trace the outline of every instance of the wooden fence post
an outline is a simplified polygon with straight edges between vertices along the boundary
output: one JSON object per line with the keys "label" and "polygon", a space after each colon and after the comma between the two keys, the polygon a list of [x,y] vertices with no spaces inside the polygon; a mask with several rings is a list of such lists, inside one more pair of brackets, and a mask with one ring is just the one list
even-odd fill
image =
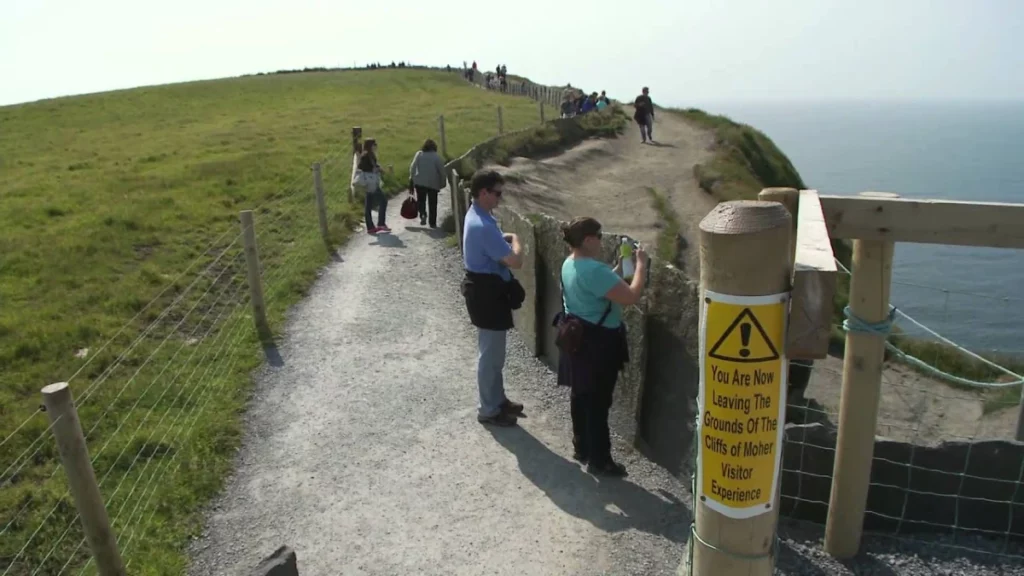
{"label": "wooden fence post", "polygon": [[501,105],[498,105],[497,110],[498,134],[504,134],[503,113],[503,109]]}
{"label": "wooden fence post", "polygon": [[[694,526],[687,560],[692,576],[771,576],[773,569],[781,471],[780,455],[785,420],[786,364],[784,347],[791,273],[790,253],[791,217],[782,205],[773,202],[735,201],[721,203],[700,222],[700,274],[701,278],[700,379]],[[715,402],[713,398],[730,398],[730,404]]]}
{"label": "wooden fence post", "polygon": [[791,255],[795,257],[796,237],[796,231],[800,193],[796,188],[773,187],[773,188],[763,188],[758,195],[758,199],[762,201],[781,203],[787,210],[791,216],[792,220],[791,251]]}
{"label": "wooden fence post", "polygon": [[74,405],[70,388],[66,382],[50,384],[42,389],[43,402],[50,421],[62,463],[88,545],[96,562],[98,573],[102,576],[124,576],[126,572],[117,545],[117,540],[113,532],[96,480],[78,415]]}
{"label": "wooden fence post", "polygon": [[321,165],[318,161],[312,165],[314,181],[314,187],[316,199],[319,224],[322,237],[326,243],[329,239],[329,234],[326,205],[322,180]]}
{"label": "wooden fence post", "polygon": [[[886,335],[852,330],[846,335],[838,434],[825,537],[825,550],[833,556],[840,559],[855,557],[860,545],[872,466]],[[890,315],[889,299],[894,243],[884,240],[865,240],[855,239],[853,243],[852,273],[849,300],[851,316],[871,324],[886,321]],[[899,197],[888,193],[863,193],[862,196]]]}
{"label": "wooden fence post", "polygon": [[540,122],[541,124],[545,123],[545,107],[543,102],[539,102],[539,108]]}
{"label": "wooden fence post", "polygon": [[1020,442],[1024,442],[1024,387],[1022,387],[1021,395],[1018,410],[1018,415],[1015,439]]}
{"label": "wooden fence post", "polygon": [[439,131],[441,151],[442,157],[446,159],[448,154],[446,136],[444,116],[440,115],[438,120],[439,124]]}
{"label": "wooden fence post", "polygon": [[245,256],[247,267],[247,274],[255,326],[258,333],[262,336],[269,333],[269,324],[267,320],[266,313],[257,245],[253,213],[250,209],[240,212],[240,218],[243,235]]}
{"label": "wooden fence post", "polygon": [[353,154],[359,155],[362,151],[362,146],[360,140],[361,140],[362,132],[361,127],[353,127],[351,131]]}

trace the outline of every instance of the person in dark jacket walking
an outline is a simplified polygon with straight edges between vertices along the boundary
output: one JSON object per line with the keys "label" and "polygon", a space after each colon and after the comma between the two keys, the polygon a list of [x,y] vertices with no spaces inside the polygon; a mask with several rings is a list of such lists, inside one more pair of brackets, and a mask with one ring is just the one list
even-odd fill
{"label": "person in dark jacket walking", "polygon": [[502,176],[493,170],[476,172],[471,181],[470,190],[472,202],[465,217],[463,229],[463,245],[465,276],[461,288],[472,324],[478,329],[478,355],[477,378],[479,401],[477,420],[482,423],[513,427],[524,410],[523,404],[510,401],[505,394],[502,370],[505,362],[507,330],[513,327],[512,310],[521,307],[525,294],[522,287],[512,275],[511,270],[522,267],[522,249],[516,234],[503,234],[491,212],[500,204],[504,182]]}
{"label": "person in dark jacket walking", "polygon": [[[622,307],[635,304],[640,300],[646,283],[647,258],[644,249],[638,246],[635,252],[636,268],[630,283],[626,283],[617,273],[618,265],[614,268],[600,260],[602,249],[601,224],[593,218],[580,217],[563,227],[563,237],[572,250],[570,256],[564,260],[561,271],[562,294],[564,311],[554,320],[559,329],[559,354],[558,384],[570,387],[570,409],[573,431],[574,459],[587,464],[589,473],[611,476],[626,476],[626,469],[612,459],[608,418],[618,374],[629,360],[625,326],[622,321]],[[570,338],[571,331],[565,328],[575,322],[577,338]]]}
{"label": "person in dark jacket walking", "polygon": [[649,95],[649,91],[648,87],[644,87],[641,94],[635,100],[634,105],[635,111],[634,118],[639,125],[643,143],[654,142],[652,133],[654,116],[654,105]]}

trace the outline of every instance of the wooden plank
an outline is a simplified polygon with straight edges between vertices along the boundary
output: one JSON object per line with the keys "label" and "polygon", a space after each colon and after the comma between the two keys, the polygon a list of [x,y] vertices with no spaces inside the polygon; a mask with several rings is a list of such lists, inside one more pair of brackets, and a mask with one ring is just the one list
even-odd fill
{"label": "wooden plank", "polygon": [[818,359],[827,357],[832,317],[832,306],[838,275],[828,230],[817,190],[802,190],[799,197],[792,299],[787,340],[787,356],[792,359]]}
{"label": "wooden plank", "polygon": [[1024,248],[1024,204],[980,202],[970,202],[880,197],[863,195],[858,197],[822,195],[820,200],[831,237],[869,240],[1012,248]]}

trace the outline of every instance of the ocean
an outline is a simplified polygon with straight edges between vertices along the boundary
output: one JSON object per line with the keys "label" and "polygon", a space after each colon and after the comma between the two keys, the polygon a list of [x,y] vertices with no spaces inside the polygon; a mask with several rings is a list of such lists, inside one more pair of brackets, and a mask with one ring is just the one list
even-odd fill
{"label": "ocean", "polygon": [[[824,194],[856,194],[863,191],[895,192],[903,197],[1024,203],[1024,103],[881,103],[857,102],[799,103],[711,103],[698,106],[759,128],[783,150],[798,169],[807,186]],[[895,250],[891,302],[900,310],[962,346],[975,351],[1024,355],[1024,250],[898,243]],[[905,321],[900,326],[916,336],[922,333]]]}

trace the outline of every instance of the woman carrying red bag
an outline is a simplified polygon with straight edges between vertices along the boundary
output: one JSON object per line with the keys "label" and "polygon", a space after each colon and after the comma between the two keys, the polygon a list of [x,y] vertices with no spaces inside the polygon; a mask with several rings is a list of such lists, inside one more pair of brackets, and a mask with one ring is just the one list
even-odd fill
{"label": "woman carrying red bag", "polygon": [[428,219],[430,228],[437,228],[437,201],[439,191],[446,187],[446,180],[444,162],[437,150],[437,143],[431,139],[426,139],[420,151],[415,155],[410,166],[411,188],[415,189],[421,225],[427,224]]}

